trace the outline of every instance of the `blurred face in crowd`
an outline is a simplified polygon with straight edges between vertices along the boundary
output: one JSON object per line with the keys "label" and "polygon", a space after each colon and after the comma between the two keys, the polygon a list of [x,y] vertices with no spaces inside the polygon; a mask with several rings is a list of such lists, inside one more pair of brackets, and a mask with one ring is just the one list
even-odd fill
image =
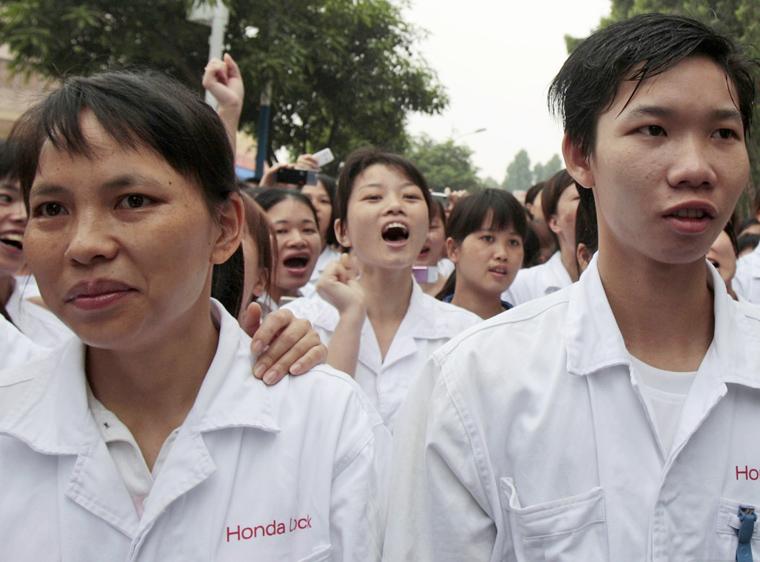
{"label": "blurred face in crowd", "polygon": [[504,230],[493,230],[490,225],[492,221],[489,216],[480,229],[468,234],[459,245],[451,238],[447,239],[448,256],[455,263],[457,288],[461,285],[482,294],[499,296],[511,285],[522,264],[524,251],[522,236],[511,227]]}
{"label": "blurred face in crowd", "polygon": [[93,115],[85,111],[81,118],[83,135],[94,152],[89,157],[57,150],[48,140],[42,147],[37,174],[30,191],[30,217],[24,240],[28,263],[37,280],[43,297],[48,307],[87,344],[97,348],[119,350],[139,350],[182,332],[189,322],[197,322],[207,312],[212,265],[227,260],[239,243],[242,206],[238,198],[232,208],[213,218],[199,185],[180,174],[152,150],[140,144],[133,149],[124,149],[107,135]]}
{"label": "blurred face in crowd", "polygon": [[19,271],[23,264],[23,236],[26,223],[26,214],[19,185],[15,182],[0,178],[0,277],[13,275]]}
{"label": "blurred face in crowd", "polygon": [[561,246],[566,246],[571,248],[575,248],[575,219],[579,201],[579,196],[575,184],[569,184],[571,185],[564,189],[557,202],[557,212],[549,218],[548,224],[550,229],[557,235]]}
{"label": "blurred face in crowd", "polygon": [[421,189],[396,168],[374,163],[356,177],[348,200],[346,224],[337,221],[336,231],[341,245],[352,248],[352,253],[364,267],[376,267],[382,269],[394,269],[412,267],[425,242],[430,219],[427,205]]}
{"label": "blurred face in crowd", "polygon": [[622,263],[637,264],[644,260],[667,264],[695,263],[702,260],[727,221],[749,176],[749,164],[741,115],[734,101],[737,97],[733,85],[721,67],[705,57],[689,57],[668,70],[641,82],[636,91],[636,81],[626,81],[621,84],[611,106],[598,117],[595,148],[592,155],[586,157],[566,137],[563,146],[566,162],[572,162],[572,175],[583,185],[594,188],[599,224],[600,256],[607,252]]}
{"label": "blurred face in crowd", "polygon": [[444,224],[441,216],[436,213],[430,223],[425,243],[417,259],[415,265],[422,266],[435,266],[438,262],[445,254],[445,245],[446,245]]}
{"label": "blurred face in crowd", "polygon": [[309,198],[317,213],[320,235],[325,242],[328,229],[332,227],[331,221],[332,215],[332,203],[326,188],[320,181],[315,185],[310,185],[306,184],[301,188],[301,192]]}
{"label": "blurred face in crowd", "polygon": [[278,250],[278,257],[275,278],[275,282],[280,296],[296,296],[298,292],[309,280],[321,250],[322,243],[318,225],[314,219],[314,214],[307,204],[288,197],[267,210],[267,215],[275,231]]}
{"label": "blurred face in crowd", "polygon": [[706,256],[707,260],[710,261],[717,270],[721,277],[729,288],[731,287],[731,282],[736,271],[736,262],[737,258],[734,252],[734,249],[728,234],[722,230],[710,248]]}

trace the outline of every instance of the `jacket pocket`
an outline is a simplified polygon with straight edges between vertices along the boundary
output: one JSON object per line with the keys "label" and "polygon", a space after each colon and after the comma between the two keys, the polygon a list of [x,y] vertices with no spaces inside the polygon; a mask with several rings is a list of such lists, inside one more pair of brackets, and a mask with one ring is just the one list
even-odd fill
{"label": "jacket pocket", "polygon": [[[739,527],[738,510],[739,506],[747,504],[726,498],[719,498],[714,539],[714,543],[709,554],[709,559],[720,560],[734,561],[736,557],[736,553],[738,542],[736,531]],[[750,543],[754,554],[760,549],[760,521],[756,521]]]}
{"label": "jacket pocket", "polygon": [[331,545],[320,545],[313,550],[308,556],[299,559],[298,562],[321,562],[330,560],[332,549]]}
{"label": "jacket pocket", "polygon": [[534,562],[549,561],[556,562],[586,560],[608,560],[608,549],[604,493],[600,487],[596,487],[585,493],[529,506],[523,506],[520,502],[517,490],[512,478],[506,477],[500,480],[503,503],[517,560]]}

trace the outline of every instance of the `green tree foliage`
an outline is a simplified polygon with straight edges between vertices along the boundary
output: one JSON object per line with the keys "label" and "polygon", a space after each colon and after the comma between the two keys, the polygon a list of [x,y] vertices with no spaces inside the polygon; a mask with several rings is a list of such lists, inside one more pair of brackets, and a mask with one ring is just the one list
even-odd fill
{"label": "green tree foliage", "polygon": [[530,158],[526,150],[522,149],[515,156],[511,163],[507,166],[506,175],[502,185],[504,189],[511,191],[526,190],[532,185],[533,175],[531,168]]}
{"label": "green tree foliage", "polygon": [[407,154],[423,173],[432,189],[439,191],[448,186],[454,190],[465,189],[472,189],[480,184],[477,174],[477,170],[472,161],[472,150],[464,145],[457,144],[451,139],[439,143],[426,135],[422,135],[412,140]]}
{"label": "green tree foliage", "polygon": [[556,153],[552,158],[545,163],[536,163],[533,168],[533,176],[532,183],[534,184],[548,179],[563,168],[563,163],[560,158]]}
{"label": "green tree foliage", "polygon": [[[641,13],[656,12],[684,15],[697,19],[730,36],[742,46],[748,55],[756,60],[760,59],[760,1],[756,0],[612,0],[611,15],[600,22],[600,27]],[[747,141],[751,161],[753,183],[756,189],[760,188],[760,113],[760,106],[756,105],[754,119],[755,134]],[[581,39],[566,36],[566,43],[570,52]]]}
{"label": "green tree foliage", "polygon": [[[230,18],[226,38],[227,46],[242,68],[247,94],[242,122],[246,128],[255,133],[259,96],[269,82],[272,86],[272,147],[287,147],[293,152],[312,152],[328,145],[339,158],[358,145],[373,144],[401,150],[406,147],[405,117],[408,112],[439,113],[448,101],[435,75],[414,49],[421,32],[403,20],[399,6],[390,0],[229,0]],[[209,28],[185,19],[191,0],[0,0],[0,35],[15,55],[13,69],[25,72],[34,71],[53,78],[93,72],[116,66],[141,66],[166,71],[197,90],[208,51]],[[252,26],[259,30],[254,38],[245,33]]]}
{"label": "green tree foliage", "polygon": [[537,163],[531,168],[530,158],[527,152],[523,149],[518,152],[507,168],[505,178],[502,184],[503,188],[509,191],[515,191],[526,190],[534,184],[547,179],[563,168],[562,162],[557,154],[553,155],[546,163]]}

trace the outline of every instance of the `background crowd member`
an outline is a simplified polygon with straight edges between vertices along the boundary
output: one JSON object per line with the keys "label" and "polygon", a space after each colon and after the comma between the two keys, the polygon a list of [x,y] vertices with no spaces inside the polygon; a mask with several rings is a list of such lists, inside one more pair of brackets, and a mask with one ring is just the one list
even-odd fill
{"label": "background crowd member", "polygon": [[276,310],[286,301],[303,296],[322,247],[317,213],[309,199],[299,191],[287,189],[272,188],[258,191],[255,197],[257,202],[265,211],[274,231],[277,244],[277,260],[268,294],[259,301],[268,311]]}
{"label": "background crowd member", "polygon": [[547,224],[544,214],[542,204],[542,193],[545,186],[546,182],[539,182],[528,189],[525,198],[525,207],[529,214],[531,228],[538,240],[538,244],[539,248],[538,252],[530,252],[530,255],[535,255],[529,263],[524,263],[524,267],[531,267],[542,264],[549,260],[556,251],[557,247],[556,237],[552,233]]}
{"label": "background crowd member", "polygon": [[[43,348],[54,347],[72,336],[72,332],[50,312],[45,307],[39,296],[34,278],[28,275],[19,275],[24,267],[23,235],[27,220],[27,216],[15,170],[15,156],[10,144],[6,143],[0,146],[0,313],[7,321],[11,322],[27,337]],[[18,350],[18,354],[24,354],[23,350]]]}
{"label": "background crowd member", "polygon": [[322,241],[321,251],[309,281],[311,287],[310,291],[313,291],[319,277],[330,262],[340,258],[341,250],[336,238],[333,226],[334,222],[335,194],[335,179],[325,174],[319,173],[317,177],[317,183],[313,185],[307,184],[300,187],[300,191],[309,198],[317,213],[320,234]]}
{"label": "background crowd member", "polygon": [[760,456],[760,444],[747,439],[747,428],[760,423],[760,310],[731,299],[715,269],[706,265],[704,256],[731,214],[750,174],[747,144],[755,101],[755,68],[727,37],[685,17],[650,14],[606,26],[587,37],[570,55],[550,87],[550,101],[564,123],[563,157],[585,198],[595,198],[599,231],[599,252],[577,283],[551,296],[522,305],[471,330],[435,354],[409,395],[397,423],[389,514],[384,553],[389,560],[442,561],[467,560],[738,560],[748,555],[754,517],[751,507],[760,501],[758,483],[738,472],[747,468],[743,459]]}
{"label": "background crowd member", "polygon": [[[444,203],[434,196],[431,200],[433,213],[430,222],[426,239],[422,249],[415,262],[415,271],[424,271],[417,268],[425,268],[423,277],[424,281],[417,275],[417,281],[424,293],[434,296],[440,291],[453,269],[453,264],[446,258],[446,217]],[[433,281],[426,280],[434,277]]]}
{"label": "background crowd member", "polygon": [[582,205],[578,204],[575,227],[576,257],[578,267],[579,275],[585,271],[598,249],[598,229],[595,205],[592,197]]}
{"label": "background crowd member", "polygon": [[9,148],[4,142],[0,142],[0,314],[8,320],[11,318],[5,308],[13,293],[16,286],[15,276],[21,269],[24,264],[23,253],[23,235],[26,222],[26,215],[19,186],[12,174],[13,157]]}
{"label": "background crowd member", "polygon": [[[81,338],[34,364],[6,373],[16,384],[0,388],[0,477],[9,490],[0,508],[0,535],[4,557],[14,560],[116,560],[120,559],[179,560],[191,552],[213,559],[299,559],[329,556],[338,560],[378,560],[379,468],[375,453],[389,441],[386,429],[352,380],[324,366],[272,389],[251,377],[249,341],[234,319],[210,299],[211,265],[222,263],[239,247],[244,213],[234,179],[233,157],[220,120],[199,97],[171,79],[153,74],[112,73],[70,79],[21,119],[22,126],[13,133],[23,148],[21,185],[31,213],[24,239],[27,260],[47,303]],[[248,541],[233,529],[268,521],[274,512],[283,528],[290,517],[308,522],[308,532],[274,541]],[[276,482],[264,487],[251,484],[269,480],[276,473]]]}
{"label": "background crowd member", "polygon": [[760,241],[760,235],[752,234],[745,234],[737,238],[737,259],[750,254],[757,248]]}
{"label": "background crowd member", "polygon": [[390,428],[411,382],[431,353],[459,332],[480,320],[477,316],[425,294],[412,278],[412,268],[424,243],[433,209],[429,189],[423,176],[413,164],[401,156],[370,148],[357,150],[348,157],[338,180],[335,232],[341,245],[350,249],[351,255],[329,265],[317,286],[317,295],[292,302],[286,306],[297,316],[309,320],[328,346],[328,363],[353,375]]}
{"label": "background crowd member", "polygon": [[[250,195],[241,190],[245,221],[243,225],[243,233],[240,246],[226,262],[214,266],[212,281],[212,297],[218,300],[230,314],[238,318],[241,323],[245,321],[245,314],[249,305],[255,302],[268,291],[276,261],[269,224],[265,213]],[[238,188],[244,188],[245,184],[238,182]]]}
{"label": "background crowd member", "polygon": [[484,189],[463,199],[454,207],[447,223],[448,236],[446,242],[448,256],[456,266],[437,298],[470,311],[485,319],[511,308],[511,304],[501,300],[501,295],[513,281],[523,262],[523,245],[527,229],[524,209],[512,194],[500,189]]}
{"label": "background crowd member", "polygon": [[540,193],[542,208],[548,226],[557,243],[559,249],[546,263],[530,268],[521,270],[510,287],[502,296],[503,300],[509,302],[515,306],[546,295],[565,287],[578,279],[577,263],[575,252],[575,217],[579,199],[577,188],[566,170],[562,170],[546,181]]}
{"label": "background crowd member", "polygon": [[736,267],[738,248],[733,220],[729,220],[722,231],[720,232],[707,253],[706,258],[715,268],[725,283],[727,291],[735,300],[736,295],[732,287],[732,282],[736,271]]}

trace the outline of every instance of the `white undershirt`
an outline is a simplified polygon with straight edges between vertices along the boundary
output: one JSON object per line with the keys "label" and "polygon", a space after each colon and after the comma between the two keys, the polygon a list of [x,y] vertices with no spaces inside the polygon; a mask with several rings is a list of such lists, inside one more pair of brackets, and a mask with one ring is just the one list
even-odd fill
{"label": "white undershirt", "polygon": [[644,363],[631,355],[631,366],[636,374],[642,396],[653,422],[664,453],[667,455],[671,450],[680,419],[683,406],[697,372],[677,372],[661,370]]}
{"label": "white undershirt", "polygon": [[138,517],[142,516],[146,499],[158,474],[170,451],[180,428],[173,430],[163,444],[155,461],[152,472],[148,468],[142,453],[134,437],[124,423],[101,403],[96,399],[88,385],[88,405],[116,467],[133,501]]}

